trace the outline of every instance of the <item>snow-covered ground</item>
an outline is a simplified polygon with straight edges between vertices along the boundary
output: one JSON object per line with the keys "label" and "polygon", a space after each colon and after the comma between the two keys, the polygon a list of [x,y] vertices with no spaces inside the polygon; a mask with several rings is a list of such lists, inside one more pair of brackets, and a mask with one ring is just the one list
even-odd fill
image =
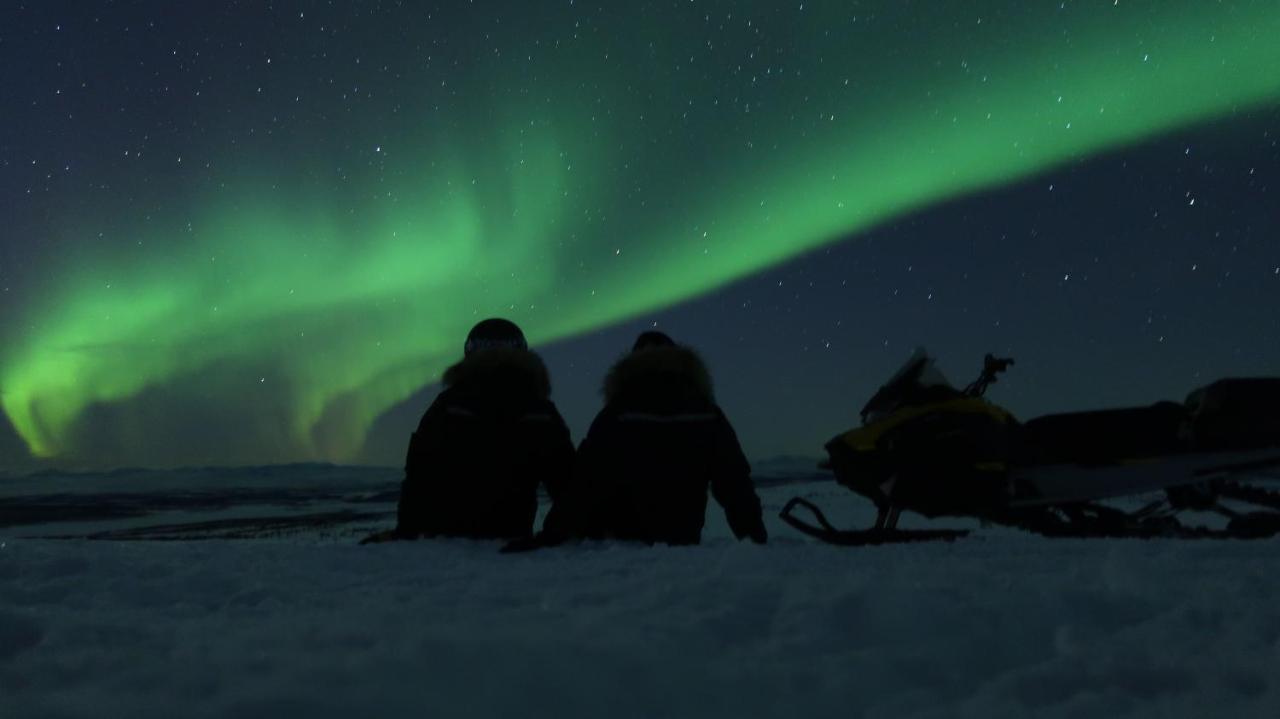
{"label": "snow-covered ground", "polygon": [[[395,471],[322,467],[10,479],[0,486],[0,717],[332,717],[433,716],[666,717],[670,716],[975,717],[1280,717],[1280,541],[1049,540],[995,528],[954,543],[846,549],[816,544],[775,520],[783,501],[797,493],[815,500],[841,523],[866,524],[871,514],[850,492],[773,465],[761,482],[772,540],[764,547],[731,541],[718,507],[711,505],[703,546],[678,548],[592,543],[520,555],[499,555],[497,543],[446,541],[354,546],[353,537],[391,522]],[[36,538],[92,535],[119,538],[255,536],[252,540],[132,541]],[[75,508],[75,521],[51,522],[59,509]],[[44,506],[38,523],[26,509]]]}

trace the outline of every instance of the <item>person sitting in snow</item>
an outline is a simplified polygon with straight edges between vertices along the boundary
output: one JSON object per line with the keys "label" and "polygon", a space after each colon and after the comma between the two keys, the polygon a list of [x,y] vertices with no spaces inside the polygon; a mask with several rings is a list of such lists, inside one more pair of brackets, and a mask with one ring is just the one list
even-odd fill
{"label": "person sitting in snow", "polygon": [[537,506],[536,489],[542,483],[554,501],[573,468],[574,450],[568,428],[550,398],[550,377],[540,357],[529,350],[520,328],[509,320],[494,318],[480,322],[468,333],[463,359],[449,368],[443,376],[444,388],[424,414],[409,442],[395,530],[374,535],[364,541],[425,537],[516,538],[532,536]]}
{"label": "person sitting in snow", "polygon": [[574,476],[564,502],[553,507],[544,527],[551,543],[571,537],[612,538],[671,544],[695,544],[700,541],[709,492],[723,508],[734,535],[761,543],[767,541],[760,502],[750,478],[750,468],[728,419],[714,401],[710,373],[698,355],[661,332],[652,331],[641,334],[630,351],[609,370],[604,385],[605,404],[578,450]]}

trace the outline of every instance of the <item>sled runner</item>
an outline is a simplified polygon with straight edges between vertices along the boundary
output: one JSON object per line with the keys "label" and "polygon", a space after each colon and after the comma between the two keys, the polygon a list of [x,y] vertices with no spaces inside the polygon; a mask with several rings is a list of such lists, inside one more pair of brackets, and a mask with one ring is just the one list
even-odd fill
{"label": "sled runner", "polygon": [[[1056,537],[1260,538],[1280,534],[1280,493],[1257,485],[1258,480],[1280,480],[1280,378],[1224,379],[1193,392],[1184,403],[1160,402],[1150,406],[1042,416],[1021,424],[1007,411],[983,398],[986,390],[1014,361],[987,356],[980,377],[962,391],[951,386],[921,349],[862,408],[863,424],[832,439],[826,446],[837,483],[874,502],[879,512],[875,527],[867,530],[840,530],[831,525],[816,506],[798,497],[787,504],[780,517],[799,531],[833,544],[858,545],[957,538],[967,533],[959,530],[898,530],[896,524],[901,511],[913,511],[928,517],[961,516]],[[1183,516],[1199,512],[1224,518],[1222,527],[1187,524]],[[1145,505],[1130,510],[1103,501],[1134,499],[1153,494]],[[807,509],[814,522],[797,516],[797,509]]]}

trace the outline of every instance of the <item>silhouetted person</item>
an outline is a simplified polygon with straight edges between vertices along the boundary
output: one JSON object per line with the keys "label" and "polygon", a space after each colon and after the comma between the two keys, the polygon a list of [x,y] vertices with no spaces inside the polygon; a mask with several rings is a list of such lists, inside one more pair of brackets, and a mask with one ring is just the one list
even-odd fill
{"label": "silhouetted person", "polygon": [[571,473],[574,451],[568,429],[550,398],[550,377],[541,359],[528,349],[523,334],[515,324],[503,319],[487,319],[477,324],[467,336],[464,358],[444,372],[444,388],[426,412],[409,442],[395,531],[372,536],[367,541],[438,536],[485,538],[515,538],[531,536],[537,508],[536,488],[543,483],[554,500]]}
{"label": "silhouetted person", "polygon": [[750,468],[730,424],[714,399],[709,371],[696,353],[658,332],[644,332],[631,351],[611,368],[604,383],[605,404],[579,448],[573,481],[563,502],[554,507],[545,524],[549,541],[572,537],[613,538],[675,544],[698,544],[704,524],[708,490],[725,511],[731,529],[737,537],[765,543],[767,537],[759,501],[750,478]]}

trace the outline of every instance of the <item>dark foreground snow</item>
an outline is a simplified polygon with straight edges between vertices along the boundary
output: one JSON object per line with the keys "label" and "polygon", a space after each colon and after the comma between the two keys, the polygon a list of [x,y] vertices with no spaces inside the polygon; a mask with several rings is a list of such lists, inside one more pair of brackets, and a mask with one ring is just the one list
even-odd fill
{"label": "dark foreground snow", "polygon": [[[1280,716],[1280,541],[1242,542],[1047,540],[995,529],[952,543],[854,549],[816,545],[773,519],[768,547],[731,542],[717,507],[711,509],[705,545],[689,548],[588,544],[522,555],[498,555],[497,544],[454,541],[354,546],[350,537],[386,522],[364,516],[386,511],[383,473],[330,494],[330,506],[240,506],[238,516],[322,513],[354,503],[366,508],[348,524],[266,533],[265,538],[206,541],[98,541],[31,537],[79,535],[234,518],[236,507],[195,508],[180,502],[158,517],[139,512],[104,518],[82,512],[79,523],[14,523],[16,483],[3,490],[10,524],[0,528],[0,717],[266,717],[467,716],[644,717],[674,716],[973,717]],[[826,483],[800,481],[761,489],[771,516],[794,493],[845,512],[841,521],[867,521],[853,496]],[[312,468],[262,480],[265,486],[327,486]],[[75,504],[89,484],[49,502]]]}

